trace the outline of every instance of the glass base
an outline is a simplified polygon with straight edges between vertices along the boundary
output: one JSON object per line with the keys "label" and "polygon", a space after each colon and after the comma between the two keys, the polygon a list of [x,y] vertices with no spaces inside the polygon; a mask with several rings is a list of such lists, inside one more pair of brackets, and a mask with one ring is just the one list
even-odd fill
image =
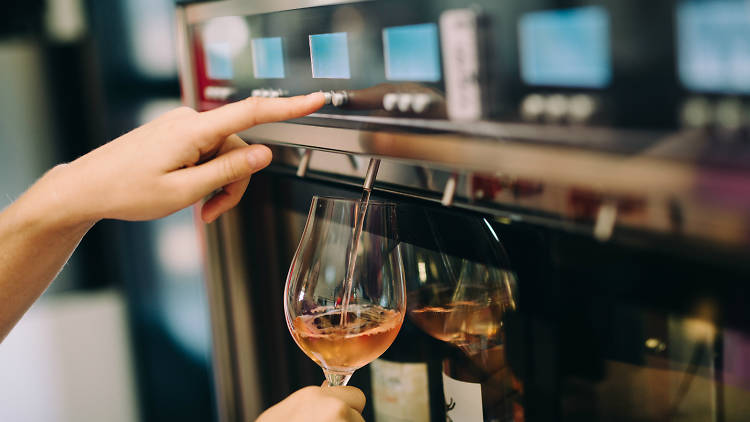
{"label": "glass base", "polygon": [[330,371],[326,369],[323,369],[327,383],[329,387],[342,386],[346,386],[352,375],[354,372],[336,372]]}

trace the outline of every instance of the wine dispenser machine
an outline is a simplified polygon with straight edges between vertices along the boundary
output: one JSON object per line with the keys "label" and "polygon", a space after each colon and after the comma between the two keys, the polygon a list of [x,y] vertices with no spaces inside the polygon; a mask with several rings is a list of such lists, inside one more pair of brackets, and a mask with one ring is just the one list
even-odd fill
{"label": "wine dispenser machine", "polygon": [[201,225],[207,271],[207,290],[212,321],[214,387],[219,421],[248,421],[301,386],[322,384],[323,373],[296,345],[288,331],[283,308],[284,283],[314,194],[359,199],[371,158],[381,160],[371,198],[397,204],[399,250],[405,275],[407,315],[393,345],[374,362],[356,371],[350,382],[369,397],[363,417],[372,422],[593,421],[740,421],[750,419],[750,125],[750,10],[745,0],[669,0],[654,2],[627,0],[222,0],[218,1],[177,1],[176,14],[181,85],[184,103],[202,112],[231,102],[323,92],[325,107],[304,118],[254,127],[238,134],[247,142],[268,144],[275,152],[271,167],[255,175],[240,205],[213,224]]}

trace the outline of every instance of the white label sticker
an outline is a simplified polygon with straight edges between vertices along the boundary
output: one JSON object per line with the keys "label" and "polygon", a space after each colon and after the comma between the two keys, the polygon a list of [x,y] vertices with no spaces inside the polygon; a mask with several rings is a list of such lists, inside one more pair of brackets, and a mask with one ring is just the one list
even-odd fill
{"label": "white label sticker", "polygon": [[443,53],[444,75],[448,115],[451,120],[479,120],[483,116],[482,103],[482,91],[479,84],[480,62],[480,54],[478,44],[477,16],[474,11],[467,9],[456,9],[443,12],[440,18],[441,41]]}
{"label": "white label sticker", "polygon": [[377,359],[370,364],[372,376],[373,398],[373,404],[376,422],[430,422],[428,370],[426,363],[402,363],[389,361],[381,359]]}
{"label": "white label sticker", "polygon": [[446,405],[446,422],[483,422],[483,412],[482,405],[481,384],[458,381],[450,377],[443,373],[443,382]]}

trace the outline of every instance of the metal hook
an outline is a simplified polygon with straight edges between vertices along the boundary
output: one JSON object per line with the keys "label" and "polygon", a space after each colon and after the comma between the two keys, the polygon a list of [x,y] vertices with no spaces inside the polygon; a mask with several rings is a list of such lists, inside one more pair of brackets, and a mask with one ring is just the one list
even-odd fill
{"label": "metal hook", "polygon": [[594,237],[598,240],[603,242],[609,240],[613,233],[616,224],[617,216],[617,201],[609,199],[602,203],[598,211],[593,233]]}
{"label": "metal hook", "polygon": [[355,171],[359,170],[359,163],[354,155],[348,154],[346,154],[350,163],[352,167]]}
{"label": "metal hook", "polygon": [[450,177],[446,183],[442,199],[441,200],[442,205],[447,206],[451,206],[453,203],[457,185],[458,175],[455,171]]}
{"label": "metal hook", "polygon": [[302,156],[298,165],[296,175],[299,177],[304,177],[308,169],[311,157],[313,151],[311,149],[307,149]]}

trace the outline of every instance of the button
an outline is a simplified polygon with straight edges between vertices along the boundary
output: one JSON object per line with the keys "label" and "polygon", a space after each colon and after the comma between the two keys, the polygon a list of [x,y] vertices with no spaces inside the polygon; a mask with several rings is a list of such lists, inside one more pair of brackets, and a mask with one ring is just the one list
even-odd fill
{"label": "button", "polygon": [[423,93],[413,95],[412,110],[416,113],[422,113],[428,109],[432,103],[433,99],[431,95]]}
{"label": "button", "polygon": [[395,108],[397,104],[399,96],[395,93],[389,93],[384,95],[383,100],[383,108],[388,111],[393,111]]}
{"label": "button", "polygon": [[332,103],[332,91],[327,91],[329,92],[323,92],[325,101],[326,106],[327,105]]}
{"label": "button", "polygon": [[681,119],[684,126],[691,128],[702,128],[707,126],[711,123],[712,115],[711,105],[707,99],[702,97],[695,97],[688,100],[683,104],[681,114]]}
{"label": "button", "polygon": [[397,106],[400,111],[405,113],[410,111],[412,103],[414,96],[411,94],[403,93],[398,96]]}
{"label": "button", "polygon": [[596,110],[596,101],[589,95],[579,94],[571,97],[569,103],[569,114],[571,122],[579,123],[583,123],[589,120]]}
{"label": "button", "polygon": [[223,101],[229,99],[227,98],[236,92],[236,89],[229,87],[213,86],[209,86],[204,89],[204,97],[209,100],[214,100]]}
{"label": "button", "polygon": [[733,98],[724,98],[716,106],[715,112],[716,120],[719,126],[725,129],[732,130],[738,129],[744,124],[742,105],[739,99]]}
{"label": "button", "polygon": [[541,117],[545,110],[545,99],[542,95],[536,94],[531,94],[526,97],[522,102],[521,107],[521,114],[524,120],[531,121],[536,121]]}
{"label": "button", "polygon": [[262,88],[260,89],[254,89],[250,92],[252,97],[257,97],[274,98],[286,96],[288,95],[288,91],[281,89],[274,89]]}
{"label": "button", "polygon": [[560,94],[556,94],[548,97],[545,102],[545,118],[550,121],[555,122],[562,120],[568,113],[569,109],[569,104],[568,99],[564,96]]}
{"label": "button", "polygon": [[331,101],[334,106],[339,107],[343,106],[344,105],[348,102],[348,94],[344,91],[337,91],[339,92],[334,91],[332,94]]}

